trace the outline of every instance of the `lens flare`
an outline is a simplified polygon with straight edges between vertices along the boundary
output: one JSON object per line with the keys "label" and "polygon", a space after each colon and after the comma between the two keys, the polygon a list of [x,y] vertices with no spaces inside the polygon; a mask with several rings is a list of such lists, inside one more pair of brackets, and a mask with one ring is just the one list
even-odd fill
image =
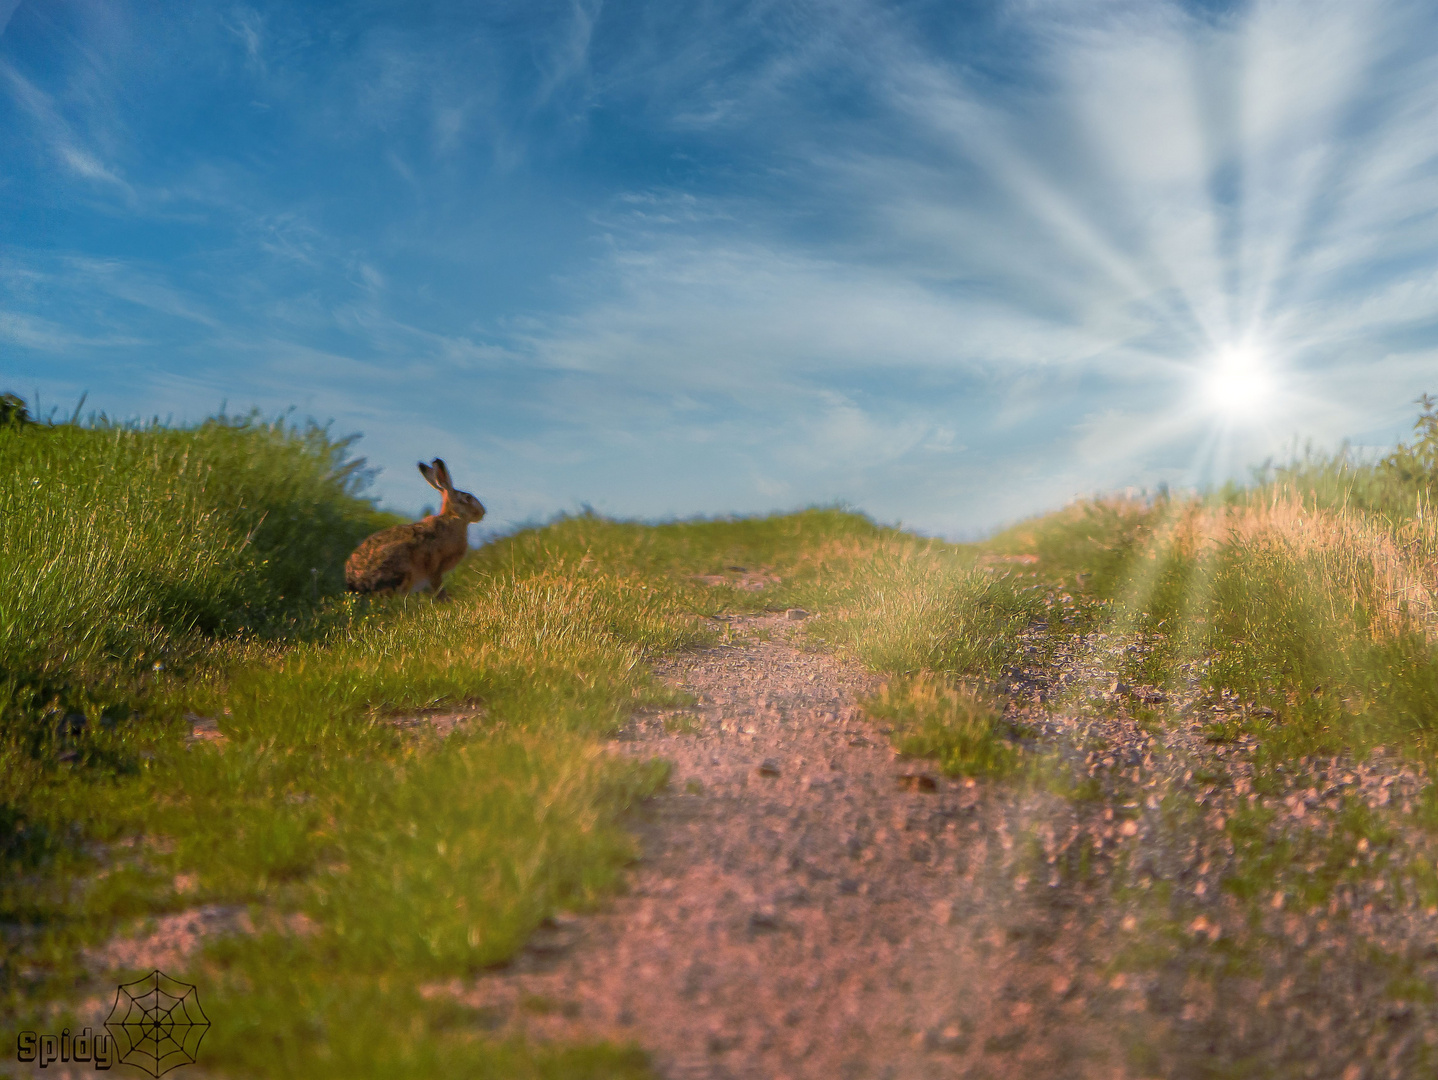
{"label": "lens flare", "polygon": [[1252,420],[1263,416],[1272,405],[1277,385],[1271,366],[1259,350],[1249,347],[1234,347],[1219,352],[1202,375],[1202,392],[1205,403],[1209,409],[1231,420]]}

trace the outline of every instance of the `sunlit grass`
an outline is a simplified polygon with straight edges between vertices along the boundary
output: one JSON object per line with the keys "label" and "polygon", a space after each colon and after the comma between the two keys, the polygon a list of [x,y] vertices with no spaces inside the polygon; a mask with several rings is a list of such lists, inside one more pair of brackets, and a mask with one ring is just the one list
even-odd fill
{"label": "sunlit grass", "polygon": [[345,440],[333,440],[322,430],[224,416],[190,429],[109,425],[0,426],[0,666],[0,731],[14,739],[33,712],[84,713],[94,721],[128,715],[162,672],[187,669],[216,637],[293,635],[296,619],[313,618],[317,603],[341,591],[340,565],[354,542],[390,519],[356,494],[364,461],[347,459]]}
{"label": "sunlit grass", "polygon": [[[1429,758],[1438,703],[1434,604],[1438,547],[1427,487],[1382,488],[1384,509],[1335,498],[1337,477],[1368,483],[1347,465],[1286,471],[1265,486],[1200,498],[1108,499],[1076,504],[973,547],[922,539],[833,508],[760,519],[642,525],[575,516],[486,545],[451,576],[447,606],[422,597],[371,602],[340,596],[338,569],[352,541],[378,522],[334,444],[313,433],[231,420],[190,430],[57,429],[1,431],[0,559],[26,586],[0,599],[0,667],[4,668],[0,817],[0,988],[7,1021],[86,986],[83,951],[153,915],[212,903],[249,905],[263,933],[217,942],[192,958],[190,974],[226,1021],[206,1042],[206,1062],[227,1075],[362,1076],[639,1076],[647,1066],[631,1047],[548,1049],[496,1043],[468,1011],[418,988],[504,963],[555,907],[594,905],[620,887],[632,849],[622,826],[623,809],[664,785],[663,765],[623,764],[601,748],[636,705],[677,703],[648,673],[652,658],[717,640],[711,614],[807,608],[800,647],[835,647],[888,681],[867,706],[904,754],[933,758],[945,773],[1019,781],[1057,773],[1024,766],[1043,752],[1004,723],[997,686],[1016,665],[1052,663],[1057,643],[1145,641],[1120,661],[1123,679],[1250,702],[1214,738],[1255,740],[1256,788],[1308,754],[1364,756],[1377,743]],[[1354,852],[1380,850],[1386,824],[1350,806],[1331,849],[1268,846],[1262,807],[1227,823],[1238,861],[1229,890],[1255,902],[1303,870],[1312,878],[1307,903],[1376,865]],[[187,714],[215,719],[227,742],[186,747]],[[463,713],[469,721],[444,739],[409,721],[435,711]],[[1101,799],[1101,784],[1058,778],[1053,790]],[[304,915],[307,933],[280,932],[284,915]],[[79,711],[83,729],[56,723]]]}
{"label": "sunlit grass", "polygon": [[[338,979],[348,997],[372,983],[469,973],[509,957],[554,905],[588,904],[613,889],[632,849],[614,819],[624,806],[663,783],[663,769],[622,764],[599,751],[592,736],[611,730],[649,690],[643,656],[695,639],[683,619],[636,598],[631,584],[606,577],[552,579],[486,580],[446,607],[410,600],[351,624],[327,644],[304,643],[217,673],[190,693],[220,715],[225,746],[185,749],[177,737],[156,733],[129,749],[139,759],[134,770],[96,786],[77,771],[34,772],[32,788],[10,788],[27,824],[59,839],[25,878],[11,878],[3,893],[5,917],[40,931],[26,952],[48,975],[43,985],[21,976],[12,994],[61,993],[76,973],[77,946],[100,941],[134,915],[211,903],[249,903],[308,914],[316,929],[311,939],[279,945],[288,957],[280,982],[257,983],[271,946],[227,947],[197,968],[219,1010],[260,1013],[276,1033],[289,1032],[300,1075],[324,1074],[315,1052],[339,1053],[364,1031],[333,1032],[317,1042],[293,1025],[330,998],[328,992],[299,1013],[282,1009],[291,981]],[[385,721],[392,712],[468,704],[479,710],[472,732],[447,739],[401,733]],[[248,1058],[242,1043],[218,1035],[211,1053]],[[96,858],[95,841],[117,846]]]}
{"label": "sunlit grass", "polygon": [[[205,904],[250,904],[260,927],[287,913],[306,915],[311,931],[222,942],[190,963],[223,1023],[206,1044],[210,1064],[271,1075],[432,1075],[435,1068],[481,1075],[641,1075],[643,1056],[624,1049],[537,1051],[452,1034],[452,1009],[416,996],[421,980],[470,973],[508,958],[555,905],[587,905],[615,889],[633,848],[616,815],[665,781],[662,765],[626,764],[602,752],[595,737],[612,731],[638,702],[668,699],[651,686],[646,659],[706,638],[667,580],[596,566],[583,536],[625,547],[606,523],[560,524],[543,559],[525,561],[532,534],[490,550],[453,577],[451,605],[414,598],[371,604],[338,595],[338,568],[353,541],[382,519],[348,489],[348,472],[325,439],[272,426],[224,421],[188,431],[34,427],[0,432],[10,464],[3,556],[18,575],[39,573],[38,586],[0,606],[11,695],[5,702],[0,828],[3,1010],[11,1019],[84,984],[84,954],[138,918]],[[389,718],[444,707],[473,717],[447,740]],[[215,718],[226,743],[186,747],[187,713]],[[52,481],[30,487],[26,469]],[[27,519],[55,534],[34,536]]]}
{"label": "sunlit grass", "polygon": [[895,679],[884,685],[878,694],[863,701],[868,714],[891,725],[893,746],[902,754],[935,760],[945,774],[955,776],[1003,776],[1015,770],[1020,755],[994,701],[972,687],[955,685],[929,672]]}
{"label": "sunlit grass", "polygon": [[[649,659],[715,638],[705,615],[797,605],[819,612],[814,626],[879,669],[988,673],[1007,656],[1006,632],[1024,620],[1023,590],[972,569],[968,552],[883,529],[850,512],[819,510],[768,519],[636,526],[584,515],[518,534],[478,551],[450,580],[451,604],[416,598],[369,602],[339,595],[337,569],[353,540],[380,520],[348,486],[349,473],[323,438],[251,422],[223,421],[192,429],[33,428],[1,435],[18,469],[69,477],[39,493],[11,482],[5,558],[21,570],[43,569],[42,586],[4,608],[13,692],[6,706],[1,916],[8,949],[0,977],[8,1017],[28,1015],[86,985],[85,953],[146,918],[208,904],[247,904],[259,934],[215,941],[186,963],[216,1015],[225,1018],[206,1041],[206,1065],[228,1073],[278,1075],[640,1075],[644,1057],[624,1048],[546,1050],[492,1042],[474,1017],[415,988],[505,962],[556,906],[589,906],[619,887],[632,847],[618,820],[625,807],[664,784],[664,766],[622,762],[601,745],[636,705],[673,700],[650,680]],[[461,711],[469,722],[444,739],[413,720],[435,710]],[[211,718],[226,741],[186,745],[193,716]],[[738,566],[771,582],[761,594],[722,584]],[[66,614],[25,637],[21,623],[70,598]],[[58,537],[33,537],[16,522],[40,518]],[[289,518],[297,532],[262,536],[266,523]],[[284,916],[305,916],[305,933],[288,932]],[[295,490],[292,474],[314,478],[310,489]]]}

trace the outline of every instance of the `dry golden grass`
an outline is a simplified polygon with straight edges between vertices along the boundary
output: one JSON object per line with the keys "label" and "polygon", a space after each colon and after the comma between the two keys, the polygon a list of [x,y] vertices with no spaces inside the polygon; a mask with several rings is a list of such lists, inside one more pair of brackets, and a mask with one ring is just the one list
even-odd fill
{"label": "dry golden grass", "polygon": [[1240,506],[1206,504],[1197,500],[1181,506],[1156,530],[1147,547],[1151,560],[1169,552],[1202,560],[1227,546],[1262,551],[1302,564],[1314,576],[1313,585],[1335,606],[1343,599],[1367,611],[1375,640],[1417,630],[1431,640],[1438,640],[1438,521],[1429,513],[1392,526],[1376,517],[1345,509],[1335,511],[1311,506],[1297,493],[1275,485],[1264,498]]}

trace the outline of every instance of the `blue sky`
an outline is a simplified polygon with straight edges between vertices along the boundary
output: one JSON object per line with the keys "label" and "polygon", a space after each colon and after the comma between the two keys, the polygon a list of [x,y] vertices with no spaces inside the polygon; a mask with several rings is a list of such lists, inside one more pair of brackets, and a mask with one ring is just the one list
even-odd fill
{"label": "blue sky", "polygon": [[501,527],[587,504],[620,517],[744,513],[839,500],[928,532],[964,537],[1097,490],[1234,476],[1299,440],[1386,445],[1406,430],[1417,394],[1438,386],[1438,11],[1429,0],[1267,0],[1228,4],[1152,0],[551,2],[266,4],[96,0],[0,0],[0,386],[69,410],[82,392],[109,415],[200,419],[222,404],[333,420],[382,471],[375,492],[402,511],[430,501],[412,463],[440,454]]}

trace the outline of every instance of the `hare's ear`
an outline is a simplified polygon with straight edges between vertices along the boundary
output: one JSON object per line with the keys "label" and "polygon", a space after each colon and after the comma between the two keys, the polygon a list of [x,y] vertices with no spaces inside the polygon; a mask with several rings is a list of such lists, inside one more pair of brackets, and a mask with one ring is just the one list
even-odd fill
{"label": "hare's ear", "polygon": [[432,469],[438,482],[437,486],[442,490],[451,490],[453,486],[449,472],[446,465],[442,459],[436,458],[431,463]]}
{"label": "hare's ear", "polygon": [[438,490],[443,491],[446,486],[441,480],[441,472],[435,467],[443,464],[436,458],[434,464],[428,465],[422,462],[418,463],[418,469],[429,484]]}

